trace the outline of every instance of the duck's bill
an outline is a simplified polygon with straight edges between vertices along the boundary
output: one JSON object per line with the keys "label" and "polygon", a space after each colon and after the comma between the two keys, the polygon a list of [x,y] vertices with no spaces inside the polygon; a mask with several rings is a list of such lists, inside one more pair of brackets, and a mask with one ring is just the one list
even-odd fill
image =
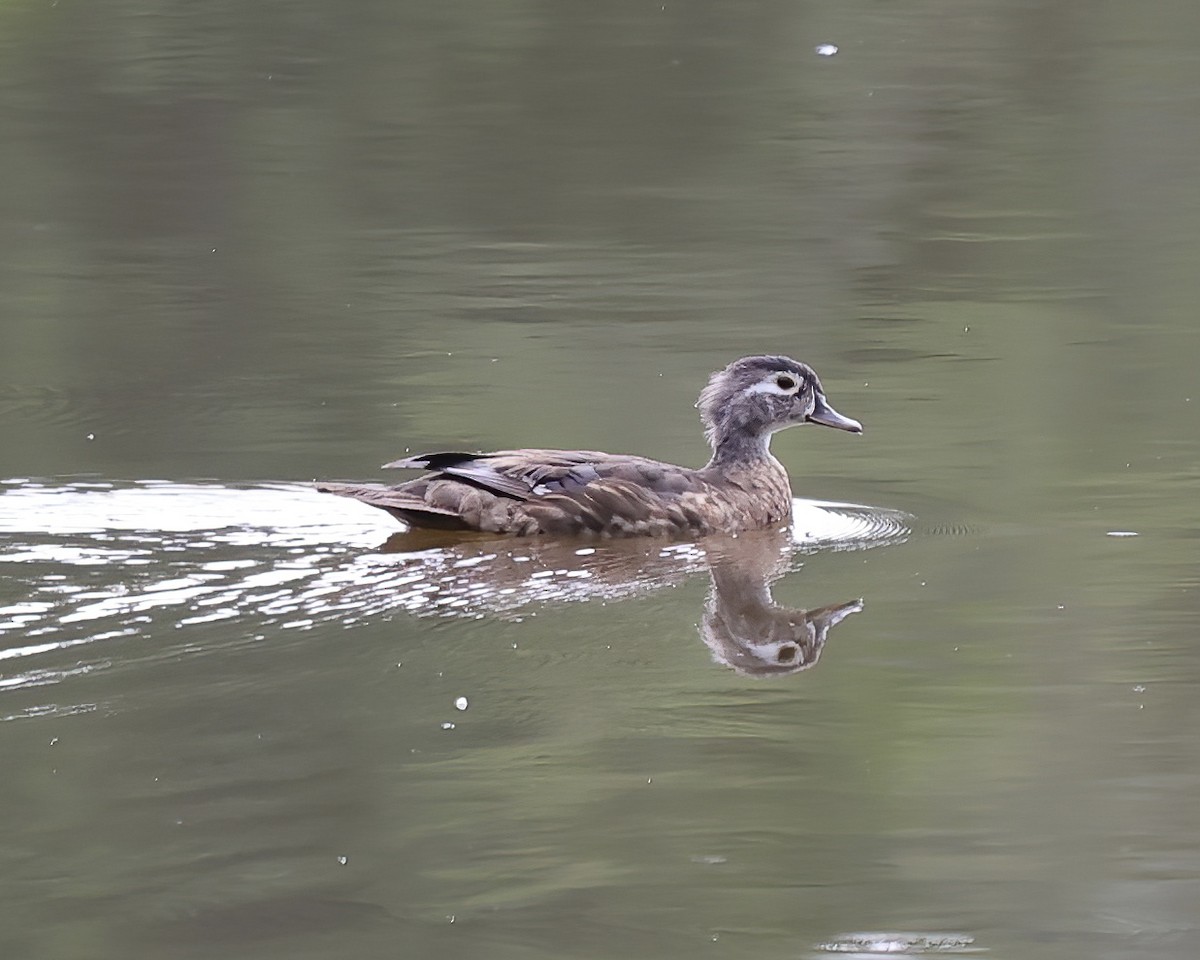
{"label": "duck's bill", "polygon": [[815,406],[813,412],[807,416],[807,421],[854,433],[863,433],[863,428],[861,423],[837,412],[828,402],[823,394],[818,392],[815,397]]}

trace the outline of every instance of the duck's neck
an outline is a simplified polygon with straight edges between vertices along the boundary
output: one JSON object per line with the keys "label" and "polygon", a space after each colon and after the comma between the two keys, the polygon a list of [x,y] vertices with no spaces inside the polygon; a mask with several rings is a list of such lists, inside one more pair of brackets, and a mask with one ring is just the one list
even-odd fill
{"label": "duck's neck", "polygon": [[776,462],[770,451],[770,433],[751,434],[740,430],[714,439],[712,456],[705,469],[720,470],[766,462]]}

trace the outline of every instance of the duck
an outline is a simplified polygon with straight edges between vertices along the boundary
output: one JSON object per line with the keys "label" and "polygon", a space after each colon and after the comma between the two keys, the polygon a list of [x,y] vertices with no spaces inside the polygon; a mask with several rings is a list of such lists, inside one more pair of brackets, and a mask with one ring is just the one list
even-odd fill
{"label": "duck", "polygon": [[337,482],[316,482],[317,491],[350,498],[383,510],[415,530],[459,531],[519,537],[540,536],[694,538],[787,526],[791,521],[792,495],[788,472],[770,452],[771,435],[790,426],[815,424],[861,435],[862,423],[838,413],[829,402],[816,372],[807,364],[782,355],[743,356],[712,374],[695,404],[712,454],[704,467],[690,468],[642,457],[585,450],[522,449],[487,452],[436,452],[404,457],[384,464],[382,468],[424,470],[424,476],[396,485]]}

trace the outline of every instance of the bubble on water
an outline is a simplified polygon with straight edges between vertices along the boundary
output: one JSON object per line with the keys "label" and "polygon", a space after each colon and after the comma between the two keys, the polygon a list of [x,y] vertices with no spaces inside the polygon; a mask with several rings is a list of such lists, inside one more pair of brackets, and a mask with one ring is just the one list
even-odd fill
{"label": "bubble on water", "polygon": [[460,696],[454,701],[454,705],[458,710],[463,711],[467,710],[469,705],[468,699],[464,696]]}
{"label": "bubble on water", "polygon": [[815,47],[815,53],[820,56],[829,57],[836,55],[840,50],[835,44],[826,42],[819,44]]}

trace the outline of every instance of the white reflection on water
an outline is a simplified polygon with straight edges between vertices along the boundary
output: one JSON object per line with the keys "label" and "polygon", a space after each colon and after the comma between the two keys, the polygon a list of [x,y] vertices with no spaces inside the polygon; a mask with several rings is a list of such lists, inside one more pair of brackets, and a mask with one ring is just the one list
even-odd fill
{"label": "white reflection on water", "polygon": [[[25,660],[69,648],[93,646],[145,633],[149,624],[181,629],[219,622],[241,623],[241,632],[354,625],[374,617],[399,612],[422,615],[516,618],[541,604],[630,597],[706,570],[706,553],[700,546],[652,541],[599,542],[475,539],[449,546],[431,544],[406,534],[384,513],[295,484],[228,485],[145,481],[118,485],[94,481],[50,482],[11,480],[0,483],[0,566],[7,575],[0,599],[0,638],[10,641],[0,660]],[[790,550],[859,549],[904,539],[908,532],[903,513],[847,504],[797,500]],[[74,663],[66,670],[33,669],[0,678],[0,688],[48,683],[100,663]]]}
{"label": "white reflection on water", "polygon": [[836,953],[853,958],[871,958],[886,954],[894,956],[917,956],[931,954],[958,954],[983,952],[984,948],[976,946],[974,937],[958,933],[939,933],[873,932],[844,934],[833,940],[818,945],[816,949],[828,953]]}

